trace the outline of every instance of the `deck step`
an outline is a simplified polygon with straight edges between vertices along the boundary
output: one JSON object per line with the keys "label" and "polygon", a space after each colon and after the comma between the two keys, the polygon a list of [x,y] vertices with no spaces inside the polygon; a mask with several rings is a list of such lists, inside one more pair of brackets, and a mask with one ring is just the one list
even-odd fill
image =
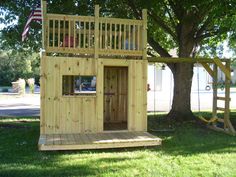
{"label": "deck step", "polygon": [[159,138],[147,132],[108,132],[110,133],[105,132],[104,133],[100,133],[74,134],[62,134],[42,135],[40,136],[38,146],[39,146],[39,150],[45,151],[58,150],[71,150],[92,149],[100,149],[115,148],[138,147],[154,146],[161,145],[162,140]]}

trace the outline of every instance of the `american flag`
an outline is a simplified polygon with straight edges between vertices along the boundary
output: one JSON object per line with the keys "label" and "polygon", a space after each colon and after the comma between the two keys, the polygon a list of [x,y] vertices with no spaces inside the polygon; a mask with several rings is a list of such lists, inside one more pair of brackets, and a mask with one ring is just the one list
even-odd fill
{"label": "american flag", "polygon": [[29,16],[23,31],[22,36],[22,41],[24,41],[27,37],[27,35],[29,31],[30,27],[30,23],[33,21],[42,21],[42,16],[41,5],[39,4],[37,4],[36,8],[32,10],[31,14]]}

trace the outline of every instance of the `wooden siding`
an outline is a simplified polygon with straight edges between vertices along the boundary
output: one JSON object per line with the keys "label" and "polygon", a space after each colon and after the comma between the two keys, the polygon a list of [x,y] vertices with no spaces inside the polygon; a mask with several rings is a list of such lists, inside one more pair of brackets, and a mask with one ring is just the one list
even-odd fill
{"label": "wooden siding", "polygon": [[[52,57],[43,55],[41,65],[42,68],[41,73],[42,92],[41,99],[41,134],[55,134],[78,133],[88,133],[103,132],[104,114],[103,110],[104,96],[104,67],[109,66],[123,66],[128,67],[128,124],[128,131],[146,131],[147,127],[147,119],[146,110],[147,102],[146,98],[147,76],[147,60],[134,60],[112,59],[77,58],[59,57]],[[84,95],[62,96],[62,75],[96,75],[97,81],[96,95]]]}

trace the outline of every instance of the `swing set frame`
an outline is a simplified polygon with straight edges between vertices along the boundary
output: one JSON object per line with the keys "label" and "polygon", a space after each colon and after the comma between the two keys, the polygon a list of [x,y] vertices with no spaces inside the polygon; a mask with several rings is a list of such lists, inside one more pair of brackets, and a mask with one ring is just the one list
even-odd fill
{"label": "swing set frame", "polygon": [[[214,130],[226,133],[232,135],[236,135],[236,132],[230,120],[230,90],[231,76],[230,63],[231,63],[230,59],[223,59],[215,58],[211,59],[207,58],[175,58],[153,57],[148,57],[148,62],[151,63],[194,63],[201,64],[213,79],[212,87],[213,89],[213,98],[212,115],[212,119],[208,120],[201,116],[198,118],[206,123],[207,123],[207,127]],[[219,69],[224,73],[225,77],[224,88],[225,86],[225,96],[223,97],[218,96],[218,89],[217,87],[219,83],[218,82],[218,69]],[[224,102],[224,107],[219,107],[218,104],[219,100]],[[219,115],[220,111],[225,116],[221,117]],[[213,69],[212,69],[210,65],[213,65]]]}

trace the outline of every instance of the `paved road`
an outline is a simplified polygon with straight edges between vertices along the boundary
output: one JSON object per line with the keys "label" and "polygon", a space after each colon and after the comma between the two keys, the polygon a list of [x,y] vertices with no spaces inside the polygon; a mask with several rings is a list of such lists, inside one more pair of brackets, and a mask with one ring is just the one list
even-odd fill
{"label": "paved road", "polygon": [[40,95],[38,94],[27,94],[24,96],[18,96],[15,94],[0,94],[0,115],[1,117],[8,116],[12,117],[25,116],[39,116],[40,114]]}
{"label": "paved road", "polygon": [[[40,95],[38,94],[27,94],[24,96],[19,96],[12,94],[7,95],[5,94],[0,94],[0,115],[1,117],[8,116],[39,116],[40,114]],[[171,107],[171,102],[172,94],[168,92],[163,92],[165,91],[155,93],[149,90],[148,95],[148,111],[169,111]],[[212,92],[208,91],[203,91],[201,92],[200,93],[200,101],[201,111],[207,110],[211,110],[212,104]],[[191,105],[192,103],[192,110],[198,110],[198,93],[194,91],[191,95],[192,100]],[[236,109],[236,89],[235,89],[231,91],[231,109]],[[155,100],[155,104],[154,101],[154,94],[156,99]],[[221,95],[223,95],[223,92],[220,92]]]}

